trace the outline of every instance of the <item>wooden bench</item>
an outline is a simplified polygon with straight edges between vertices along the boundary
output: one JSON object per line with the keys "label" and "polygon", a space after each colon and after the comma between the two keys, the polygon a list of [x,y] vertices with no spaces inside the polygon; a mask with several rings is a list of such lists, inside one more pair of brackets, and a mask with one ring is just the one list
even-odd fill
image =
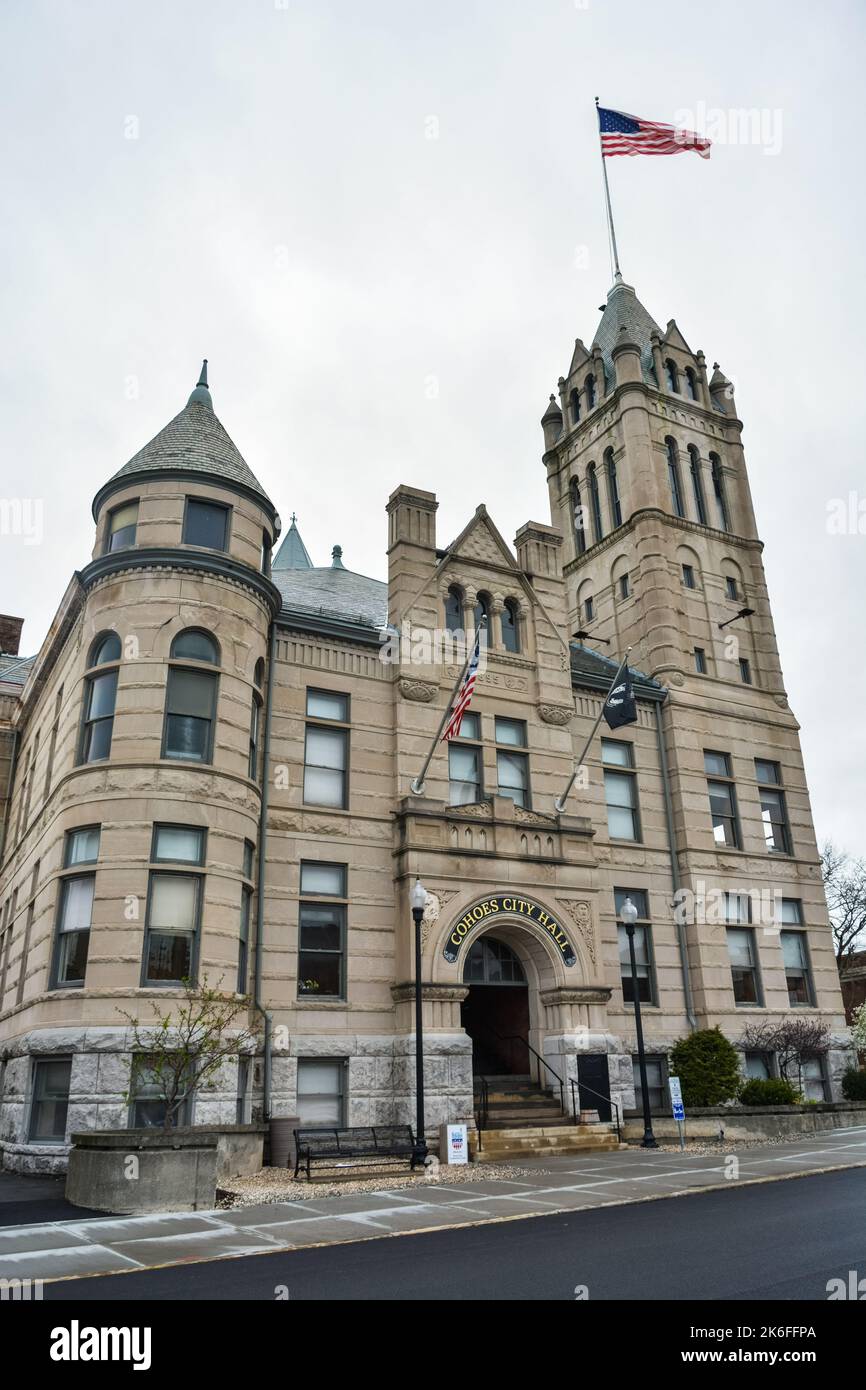
{"label": "wooden bench", "polygon": [[332,1168],[375,1166],[377,1161],[387,1159],[408,1158],[413,1171],[418,1161],[417,1147],[410,1126],[379,1126],[373,1127],[329,1128],[303,1128],[294,1130],[296,1153],[294,1176],[297,1180],[300,1168],[305,1168],[307,1179],[311,1180],[311,1165],[317,1162]]}

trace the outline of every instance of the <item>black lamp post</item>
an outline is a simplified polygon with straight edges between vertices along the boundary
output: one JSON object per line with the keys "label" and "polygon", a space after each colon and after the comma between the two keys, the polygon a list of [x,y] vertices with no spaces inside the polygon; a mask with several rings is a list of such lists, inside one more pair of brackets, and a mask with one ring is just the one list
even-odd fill
{"label": "black lamp post", "polygon": [[638,1053],[639,1070],[643,1105],[644,1134],[641,1146],[648,1148],[657,1148],[657,1143],[653,1133],[649,1100],[645,1055],[634,939],[638,909],[628,896],[620,910],[620,919],[625,927],[628,937]]}
{"label": "black lamp post", "polygon": [[416,1051],[416,1161],[425,1164],[427,1156],[424,1089],[424,1072],[421,974],[422,970],[422,953],[421,926],[427,899],[427,892],[417,877],[410,898],[415,934],[415,1029]]}

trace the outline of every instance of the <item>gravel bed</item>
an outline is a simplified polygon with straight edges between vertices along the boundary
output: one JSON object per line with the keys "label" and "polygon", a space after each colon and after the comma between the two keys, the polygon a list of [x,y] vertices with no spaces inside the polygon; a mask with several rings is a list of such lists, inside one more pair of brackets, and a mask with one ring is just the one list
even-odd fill
{"label": "gravel bed", "polygon": [[[686,1149],[682,1152],[678,1143],[659,1143],[655,1152],[678,1153],[684,1152],[684,1155],[721,1156],[742,1151],[778,1146],[791,1142],[791,1136],[767,1139],[707,1141],[686,1142]],[[639,1145],[629,1147],[641,1147]]]}
{"label": "gravel bed", "polygon": [[473,1163],[466,1165],[440,1166],[435,1160],[423,1173],[411,1174],[401,1170],[393,1174],[379,1172],[375,1177],[331,1180],[294,1181],[290,1172],[283,1168],[264,1168],[255,1176],[231,1179],[231,1190],[223,1189],[218,1206],[224,1209],[246,1207],[264,1204],[300,1201],[356,1193],[387,1191],[414,1186],[422,1195],[424,1188],[441,1180],[450,1185],[490,1179],[542,1176],[547,1170],[536,1168],[526,1169],[511,1163]]}

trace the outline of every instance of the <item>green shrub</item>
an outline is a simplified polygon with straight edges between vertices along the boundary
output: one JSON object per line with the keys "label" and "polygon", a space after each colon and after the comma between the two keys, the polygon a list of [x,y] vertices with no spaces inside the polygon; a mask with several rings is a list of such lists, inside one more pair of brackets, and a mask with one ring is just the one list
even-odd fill
{"label": "green shrub", "polygon": [[800,1098],[799,1094],[788,1080],[780,1078],[754,1078],[745,1083],[739,1095],[740,1102],[747,1106],[798,1104]]}
{"label": "green shrub", "polygon": [[684,1106],[689,1107],[715,1106],[736,1097],[742,1083],[739,1052],[716,1026],[715,1028],[695,1032],[676,1043],[670,1055],[670,1074],[680,1077]]}
{"label": "green shrub", "polygon": [[842,1093],[845,1098],[852,1101],[866,1101],[866,1069],[860,1069],[850,1066],[843,1075],[842,1082]]}

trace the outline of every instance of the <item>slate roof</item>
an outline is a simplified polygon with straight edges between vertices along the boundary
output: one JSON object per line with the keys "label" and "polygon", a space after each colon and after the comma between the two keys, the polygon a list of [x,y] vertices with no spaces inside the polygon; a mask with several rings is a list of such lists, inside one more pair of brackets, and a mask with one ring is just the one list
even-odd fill
{"label": "slate roof", "polygon": [[[574,684],[582,684],[582,677],[590,687],[595,688],[602,682],[608,687],[619,667],[620,658],[609,657],[572,641],[570,645],[570,665]],[[635,667],[628,666],[636,693],[663,698],[666,693],[664,686]]]}
{"label": "slate roof", "polygon": [[272,560],[272,571],[282,570],[314,569],[313,563],[297,528],[294,515],[290,527]]}
{"label": "slate roof", "polygon": [[342,567],[328,566],[303,569],[273,569],[271,578],[283,596],[282,618],[285,622],[293,612],[314,619],[319,618],[362,627],[377,631],[387,622],[388,592],[386,583],[361,575]]}
{"label": "slate roof", "polygon": [[0,684],[23,688],[32,667],[36,659],[36,655],[24,658],[19,656],[4,654],[0,654]]}
{"label": "slate roof", "polygon": [[214,412],[207,388],[197,387],[184,408],[99,490],[97,499],[115,484],[132,477],[168,471],[181,473],[214,475],[258,495],[273,512],[273,504]]}
{"label": "slate roof", "polygon": [[658,386],[653,365],[651,334],[656,331],[663,339],[664,333],[638,299],[632,286],[618,281],[610,291],[592,346],[598,346],[602,352],[606,378],[609,383],[615,382],[615,371],[611,351],[616,344],[622,325],[626,327],[628,336],[640,346],[642,373],[647,384]]}

